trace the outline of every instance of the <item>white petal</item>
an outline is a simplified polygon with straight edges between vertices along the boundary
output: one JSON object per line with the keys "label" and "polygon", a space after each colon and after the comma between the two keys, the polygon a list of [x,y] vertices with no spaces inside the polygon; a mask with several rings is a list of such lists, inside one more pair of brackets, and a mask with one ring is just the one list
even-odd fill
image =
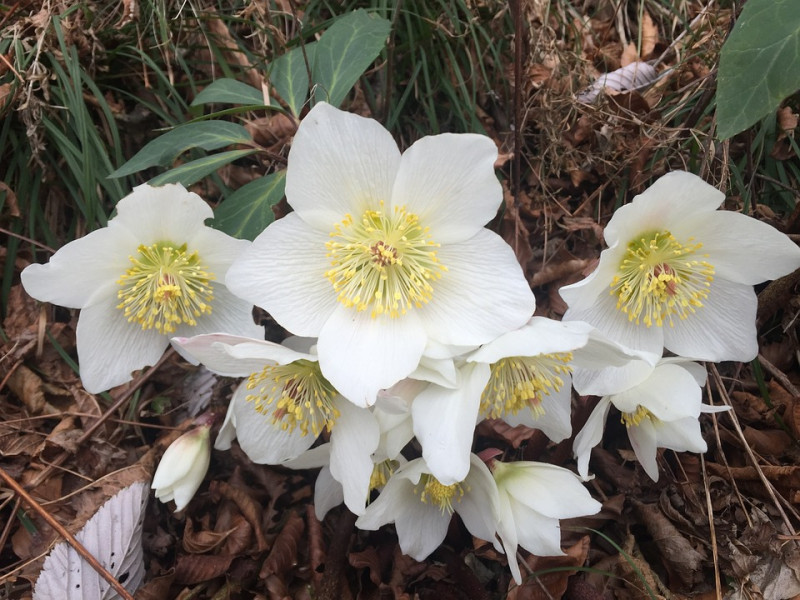
{"label": "white petal", "polygon": [[169,344],[167,337],[153,329],[144,331],[139,324],[127,322],[120,309],[116,309],[116,297],[110,301],[85,308],[80,313],[76,334],[80,374],[85,389],[91,393],[98,393],[131,380],[133,371],[156,364]]}
{"label": "white petal", "polygon": [[519,545],[528,551],[539,556],[558,556],[564,554],[561,548],[561,533],[558,519],[548,517],[534,511],[519,502],[514,498],[510,498],[510,504],[518,525]]}
{"label": "white petal", "polygon": [[494,170],[497,149],[493,141],[486,136],[474,134],[443,134],[421,138],[405,151],[402,157],[392,193],[392,206],[406,208],[408,212],[417,214],[423,226],[429,228],[433,241],[442,244],[465,241],[474,235],[495,216],[502,200],[502,189]]}
{"label": "white petal", "polygon": [[652,413],[661,421],[672,421],[688,417],[698,418],[700,412],[702,397],[702,391],[691,372],[687,370],[680,365],[667,363],[658,365],[647,380],[625,392],[611,396],[611,402],[622,412],[634,413],[638,406],[642,406]]}
{"label": "white petal", "polygon": [[342,484],[345,503],[350,511],[357,515],[363,514],[369,493],[374,464],[371,456],[377,448],[380,437],[378,422],[368,409],[355,406],[343,398],[339,398],[335,405],[340,413],[331,432],[330,470],[333,477]]}
{"label": "white petal", "polygon": [[571,422],[571,388],[569,380],[565,378],[565,384],[561,389],[542,396],[541,408],[544,412],[540,415],[534,414],[532,410],[524,409],[515,414],[507,414],[502,417],[504,421],[513,426],[522,425],[540,430],[552,441],[557,443],[569,437],[572,433]]}
{"label": "white petal", "polygon": [[588,465],[592,448],[599,444],[602,439],[606,419],[611,406],[610,400],[607,398],[602,398],[589,417],[585,425],[576,436],[573,445],[573,453],[577,460],[578,473],[585,479],[588,477]]}
{"label": "white petal", "polygon": [[507,559],[509,568],[515,581],[519,586],[522,582],[522,578],[516,554],[518,543],[517,527],[512,510],[508,494],[504,490],[499,489],[498,517],[497,534],[501,539]]}
{"label": "white petal", "polygon": [[299,427],[292,430],[285,430],[281,428],[281,420],[273,424],[274,406],[270,406],[268,410],[262,414],[256,411],[254,403],[246,400],[249,391],[245,380],[236,390],[231,400],[236,414],[236,432],[240,447],[254,463],[275,465],[298,457],[314,443],[315,439],[313,435],[303,435]]}
{"label": "white petal", "polygon": [[621,367],[612,367],[590,370],[579,368],[575,368],[572,379],[573,386],[580,395],[594,395],[603,396],[620,393],[628,390],[646,380],[651,374],[655,367],[654,362],[647,360],[633,360]]}
{"label": "white petal", "polygon": [[457,375],[455,365],[452,358],[441,359],[437,358],[433,358],[423,355],[418,366],[409,376],[410,379],[433,383],[445,387],[455,387],[457,384]]}
{"label": "white petal", "polygon": [[[660,354],[649,354],[627,348],[609,339],[596,328],[592,328],[585,346],[574,349],[573,364],[584,369],[601,369],[610,366],[618,367],[626,365],[632,359],[643,359],[654,364],[660,358]],[[571,323],[579,323],[579,321],[567,321]]]}
{"label": "white petal", "polygon": [[329,466],[324,466],[320,471],[317,477],[315,484],[314,502],[315,514],[318,520],[322,521],[330,510],[343,503],[344,499],[342,485],[332,477]]}
{"label": "white petal", "polygon": [[472,535],[481,539],[493,542],[497,548],[495,537],[499,513],[499,497],[496,484],[486,465],[474,453],[470,457],[471,468],[464,482],[467,489],[460,501],[452,503],[455,509]]}
{"label": "white petal", "polygon": [[320,366],[324,375],[341,394],[358,406],[368,406],[374,404],[379,390],[390,387],[408,375],[417,367],[425,345],[425,334],[414,311],[395,319],[384,316],[372,318],[369,311],[358,311],[340,305],[328,319],[320,333],[317,348]]}
{"label": "white petal", "polygon": [[718,362],[723,361],[736,361],[747,362],[756,357],[758,350],[755,322],[757,306],[757,298],[751,286],[734,283],[715,278],[703,306],[696,313],[679,322],[673,327],[664,326],[665,347],[677,355]]}
{"label": "white petal", "polygon": [[417,311],[430,338],[444,344],[467,345],[478,345],[488,342],[501,334],[521,326],[529,320],[535,308],[535,300],[528,284],[510,247],[499,236],[484,228],[466,242],[441,247],[438,253],[441,263],[449,269],[434,284],[433,299]]}
{"label": "white petal", "polygon": [[658,446],[680,452],[685,451],[699,452],[703,453],[707,451],[707,445],[702,436],[701,430],[698,418],[689,417],[671,422],[663,422],[654,425],[656,433]]}
{"label": "white petal", "polygon": [[325,245],[329,234],[313,230],[296,215],[292,213],[268,226],[230,267],[225,279],[226,286],[234,294],[266,310],[282,325],[297,335],[316,337],[330,314],[338,304],[332,285],[325,275],[330,265]]}
{"label": "white petal", "polygon": [[659,472],[657,462],[657,435],[653,424],[650,419],[643,419],[639,425],[633,426],[627,428],[629,438],[633,449],[644,470],[653,481],[658,481],[659,477]]}
{"label": "white petal", "polygon": [[592,498],[577,476],[567,469],[546,463],[520,461],[508,464],[507,470],[502,471],[497,484],[520,503],[545,516],[556,519],[572,518],[598,513],[602,506]]}
{"label": "white petal", "polygon": [[107,227],[92,232],[63,246],[51,258],[47,264],[31,264],[22,271],[21,280],[26,292],[35,299],[71,308],[80,308],[112,298],[116,299],[116,293],[119,288],[116,282],[131,265],[129,257],[135,253],[139,243],[126,229],[119,227]]}
{"label": "white petal", "polygon": [[[581,313],[591,308],[601,297],[609,295],[611,282],[617,271],[626,251],[626,247],[618,245],[607,249],[601,252],[598,264],[594,271],[581,281],[559,288],[559,294],[573,311]],[[583,320],[578,317],[567,318],[565,313],[565,320]]]}
{"label": "white petal", "polygon": [[302,121],[294,138],[288,158],[286,181],[286,199],[303,220],[327,235],[348,213],[358,220],[368,208],[376,210],[382,200],[390,207],[392,188],[400,161],[400,153],[391,135],[376,121],[339,110],[325,103],[317,103]]}
{"label": "white petal", "polygon": [[201,263],[214,274],[216,281],[222,284],[230,265],[246,250],[251,246],[251,241],[234,238],[220,231],[207,227],[202,227],[193,233],[191,238],[187,242],[187,251],[191,253],[196,251]]}
{"label": "white petal", "polygon": [[619,208],[607,225],[603,235],[610,247],[620,241],[624,246],[631,240],[646,232],[672,229],[672,224],[695,216],[711,214],[724,201],[724,194],[695,175],[682,171],[674,171],[661,177],[644,192],[633,199],[632,203]]}
{"label": "white petal", "polygon": [[212,312],[197,317],[197,324],[193,326],[182,324],[177,327],[175,333],[175,337],[187,337],[195,335],[223,332],[236,336],[246,337],[261,341],[264,337],[264,328],[254,323],[252,315],[252,304],[235,296],[221,284],[214,287],[214,298],[212,302]]}
{"label": "white petal", "polygon": [[176,506],[176,511],[183,510],[196,493],[203,481],[210,463],[210,451],[202,453],[191,461],[190,470],[180,483],[173,487],[173,496]]}
{"label": "white petal", "polygon": [[330,462],[331,446],[330,441],[308,449],[297,458],[281,463],[281,466],[295,470],[304,469],[327,468]]}
{"label": "white petal", "polygon": [[229,450],[233,441],[236,439],[236,412],[232,401],[229,401],[229,403],[225,418],[214,443],[214,448],[218,450]]}
{"label": "white petal", "polygon": [[708,255],[707,261],[711,263],[715,270],[715,278],[723,278],[734,282],[751,285],[778,278],[788,274],[800,267],[800,248],[785,235],[770,225],[739,213],[724,211],[716,211],[709,215],[701,215],[681,223],[681,229],[672,232],[675,236],[682,235],[685,239],[677,238],[682,242],[691,237],[703,244],[699,253]]}
{"label": "white petal", "polygon": [[287,364],[299,359],[307,359],[307,355],[297,353],[276,343],[220,333],[199,335],[188,338],[176,337],[171,339],[172,344],[184,354],[201,363],[214,372],[225,376],[236,377],[245,377],[262,370],[266,365]]}
{"label": "white petal", "polygon": [[461,380],[458,388],[445,388],[432,384],[420,393],[412,404],[412,419],[415,434],[422,446],[424,459],[431,473],[444,485],[450,485],[464,480],[469,472],[472,441],[477,420],[481,394],[489,378],[490,370],[488,365],[476,363],[467,365],[461,369]]}
{"label": "white petal", "polygon": [[585,345],[588,341],[590,332],[594,329],[589,324],[578,321],[563,322],[541,317],[533,317],[530,321],[518,329],[508,332],[489,342],[467,356],[466,360],[470,362],[484,362],[490,364],[494,363],[504,358],[517,356],[528,357],[551,353],[570,352]]}
{"label": "white petal", "polygon": [[150,245],[157,242],[172,242],[180,245],[193,238],[199,229],[204,227],[204,221],[212,217],[213,212],[207,203],[195,193],[189,192],[180,184],[171,184],[155,187],[144,184],[134,188],[132,193],[120,200],[116,207],[117,215],[111,222],[123,226],[133,233],[139,244]]}

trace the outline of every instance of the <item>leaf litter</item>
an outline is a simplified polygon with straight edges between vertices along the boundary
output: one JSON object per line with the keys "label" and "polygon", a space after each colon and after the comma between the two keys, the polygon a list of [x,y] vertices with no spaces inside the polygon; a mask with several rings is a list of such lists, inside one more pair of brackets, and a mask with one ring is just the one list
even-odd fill
{"label": "leaf litter", "polygon": [[[319,522],[312,512],[314,474],[251,464],[239,450],[215,454],[206,480],[186,511],[176,514],[154,501],[143,508],[141,526],[144,581],[137,598],[489,598],[730,598],[788,599],[799,595],[800,413],[796,277],[761,289],[759,318],[764,374],[749,365],[724,365],[707,389],[714,403],[730,401],[736,409],[737,425],[726,415],[708,415],[703,424],[710,451],[702,458],[665,451],[659,453],[662,481],[655,486],[636,465],[621,427],[612,417],[604,445],[592,453],[596,477],[588,486],[604,507],[599,515],[562,523],[565,557],[522,556],[529,578],[519,587],[510,580],[504,558],[453,521],[444,547],[422,564],[401,554],[392,531],[358,532],[341,509]],[[496,227],[514,249],[537,296],[537,314],[559,318],[565,308],[556,291],[590,273],[601,247],[602,230],[615,206],[667,170],[686,164],[720,187],[730,187],[727,157],[748,151],[739,140],[718,148],[709,133],[708,96],[719,48],[730,26],[731,10],[693,1],[682,3],[679,18],[662,3],[621,3],[604,0],[582,3],[536,1],[521,4],[524,16],[522,80],[514,81],[513,56],[502,66],[512,86],[519,86],[524,103],[520,153],[527,173],[516,190],[505,178],[505,210]],[[172,357],[132,385],[131,400],[106,419],[88,440],[83,435],[110,406],[109,400],[86,394],[64,357],[74,357],[75,314],[37,306],[15,282],[8,295],[0,372],[0,454],[3,470],[30,491],[50,514],[75,534],[125,494],[135,495],[152,473],[156,458],[206,403],[222,412],[234,381],[213,377]],[[49,579],[47,563],[64,546],[55,532],[3,487],[0,491],[0,597],[27,598]],[[571,466],[571,441],[551,444],[535,431],[488,421],[478,431],[478,444],[500,444],[520,458]],[[514,118],[512,103],[499,107],[488,94],[480,103],[481,119],[507,159],[499,168],[507,175],[514,149],[507,131]],[[274,156],[285,156],[296,123],[278,114],[251,118],[245,125]],[[796,105],[786,105],[776,114],[776,139],[766,152],[781,165],[795,165]],[[0,87],[33,124],[46,106],[48,76],[39,74],[40,90]],[[45,34],[51,15],[46,9],[14,23],[16,39],[56,41]],[[215,39],[230,49],[238,46],[230,27],[209,5],[200,8]],[[245,53],[229,50],[223,59],[242,68],[248,81],[262,83],[264,76]],[[83,59],[90,59],[93,40],[74,22],[67,32]],[[799,234],[797,215],[757,213],[790,234]],[[258,174],[234,165],[222,174],[225,184],[245,184]],[[117,28],[138,20],[137,2],[121,2]],[[6,189],[14,203],[2,214],[3,228],[19,216],[18,190]],[[590,413],[591,400],[575,399],[575,431]],[[486,0],[472,3],[476,15],[504,7]],[[254,4],[247,17],[264,20],[265,29],[279,30]],[[504,37],[500,19],[489,20],[483,26]],[[42,152],[40,128],[32,125],[31,142]],[[108,99],[122,114],[133,109],[120,98]],[[368,113],[362,89],[351,108]],[[208,52],[204,63],[213,72],[219,59]],[[141,147],[141,133],[130,132],[132,148]],[[30,257],[22,254],[15,268],[17,275]],[[741,208],[742,200],[734,193],[729,208]],[[214,184],[205,184],[204,194],[213,198]],[[131,390],[117,389],[112,400]]]}

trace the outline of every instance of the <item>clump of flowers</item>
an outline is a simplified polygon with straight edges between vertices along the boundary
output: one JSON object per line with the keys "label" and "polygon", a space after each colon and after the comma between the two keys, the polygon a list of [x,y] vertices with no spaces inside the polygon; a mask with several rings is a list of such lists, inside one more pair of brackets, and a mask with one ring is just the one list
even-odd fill
{"label": "clump of flowers", "polygon": [[250,304],[230,293],[224,283],[228,267],[250,244],[203,225],[213,214],[211,208],[198,196],[177,183],[157,188],[144,184],[117,203],[117,214],[106,226],[65,245],[55,253],[47,264],[32,264],[21,273],[22,283],[28,294],[39,300],[81,310],[77,328],[77,347],[81,379],[87,392],[97,393],[129,381],[134,371],[157,362],[167,347],[171,336],[226,331],[240,335],[262,335],[253,322]]}
{"label": "clump of flowers", "polygon": [[[243,379],[234,392],[215,447],[225,451],[235,440],[254,463],[321,468],[314,493],[318,518],[342,502],[358,516],[357,527],[369,531],[394,522],[402,552],[422,561],[441,544],[456,513],[470,532],[506,554],[514,580],[522,582],[516,549],[542,555],[561,554],[560,519],[595,514],[601,509],[576,474],[554,465],[475,455],[475,425],[488,418],[541,430],[555,443],[571,437],[573,392],[601,397],[573,446],[579,476],[588,479],[591,449],[601,443],[608,414],[616,408],[644,472],[658,480],[658,448],[705,453],[699,414],[719,410],[701,402],[706,370],[696,360],[751,360],[757,353],[754,284],[800,268],[800,250],[783,233],[744,215],[718,210],[724,195],[694,175],[680,171],[667,174],[613,216],[604,232],[608,246],[591,276],[560,291],[569,306],[562,322],[533,316],[535,300],[509,245],[483,226],[494,217],[503,195],[493,169],[497,148],[485,136],[446,134],[421,138],[402,154],[389,133],[376,122],[318,103],[300,124],[289,155],[285,195],[294,212],[268,226],[251,245],[204,226],[212,212],[202,200],[178,186],[140,187],[118,204],[118,215],[105,227],[63,247],[47,265],[33,265],[23,272],[23,284],[33,297],[82,309],[77,331],[81,375],[87,391],[99,391],[128,380],[134,370],[158,360],[170,337],[177,351],[217,373]],[[195,493],[208,465],[208,427],[202,427],[175,442],[164,455],[153,484],[160,499],[175,499],[179,511]],[[265,341],[249,317],[252,303],[262,307],[294,335],[280,344]]]}

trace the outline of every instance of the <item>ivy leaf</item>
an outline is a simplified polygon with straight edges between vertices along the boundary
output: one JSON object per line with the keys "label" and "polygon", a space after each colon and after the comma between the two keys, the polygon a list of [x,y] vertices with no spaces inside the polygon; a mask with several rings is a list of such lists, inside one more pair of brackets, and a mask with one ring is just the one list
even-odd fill
{"label": "ivy leaf", "polygon": [[743,9],[729,38],[721,49],[717,93],[717,131],[720,139],[727,139],[749,127],[775,110],[785,98],[800,88],[800,3],[796,0],[748,0]]}

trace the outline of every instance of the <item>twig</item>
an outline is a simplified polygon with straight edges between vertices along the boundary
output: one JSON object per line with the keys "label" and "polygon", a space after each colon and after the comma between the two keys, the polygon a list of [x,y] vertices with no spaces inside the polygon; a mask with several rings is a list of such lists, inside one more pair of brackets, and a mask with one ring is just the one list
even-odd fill
{"label": "twig", "polygon": [[758,360],[764,368],[768,372],[790,393],[795,397],[800,396],[800,390],[795,386],[792,383],[785,374],[762,355],[758,354]]}
{"label": "twig", "polygon": [[36,501],[12,478],[0,466],[0,476],[12,489],[22,499],[62,537],[66,540],[85,561],[104,579],[111,585],[124,600],[135,600],[132,596],[112,574],[106,570],[88,550]]}
{"label": "twig", "polygon": [[[796,535],[796,531],[777,498],[772,485],[764,474],[752,449],[745,438],[736,414],[735,410],[731,410],[727,412],[731,418],[735,429],[758,475],[775,506],[781,516],[788,531],[792,535]],[[721,400],[728,406],[732,407],[715,364],[711,364],[710,367],[711,372],[717,384]]]}
{"label": "twig", "polygon": [[[171,355],[174,354],[174,350],[170,347],[156,364],[147,371],[138,377],[106,411],[90,426],[76,442],[76,446],[80,446],[85,442],[90,439],[97,429],[102,425],[127,401],[128,401],[135,391],[140,388]],[[60,466],[72,453],[64,451],[58,456],[39,473],[40,474],[25,487],[32,490],[48,477],[55,468]]]}
{"label": "twig", "polygon": [[721,582],[719,566],[719,556],[714,523],[714,514],[710,491],[709,481],[707,476],[704,455],[700,454],[700,461],[704,485],[707,511],[712,550],[713,563],[714,567],[715,585],[716,596],[717,600],[722,600],[721,589]]}

